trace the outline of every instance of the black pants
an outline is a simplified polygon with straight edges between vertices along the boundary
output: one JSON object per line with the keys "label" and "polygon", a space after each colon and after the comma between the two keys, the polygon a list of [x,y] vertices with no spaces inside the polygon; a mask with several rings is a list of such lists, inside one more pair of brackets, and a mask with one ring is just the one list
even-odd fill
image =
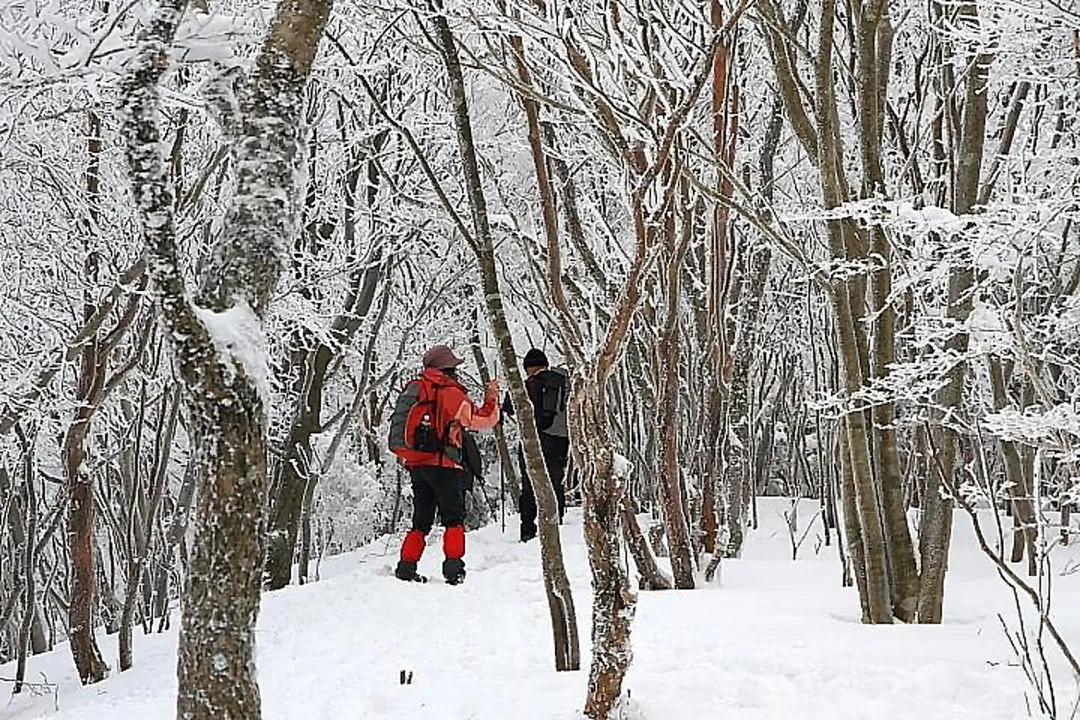
{"label": "black pants", "polygon": [[411,482],[414,496],[413,523],[412,527],[426,534],[431,530],[437,508],[442,526],[449,527],[464,524],[466,511],[463,487],[463,471],[448,468],[423,466],[410,469]]}
{"label": "black pants", "polygon": [[[552,483],[557,500],[559,521],[561,523],[565,508],[565,496],[564,481],[569,455],[569,439],[550,435],[540,431],[541,449],[547,471]],[[528,540],[536,536],[537,530],[536,522],[537,512],[536,498],[527,471],[523,449],[519,445],[519,458],[521,470],[522,490],[519,505],[521,524],[520,535],[522,540]]]}

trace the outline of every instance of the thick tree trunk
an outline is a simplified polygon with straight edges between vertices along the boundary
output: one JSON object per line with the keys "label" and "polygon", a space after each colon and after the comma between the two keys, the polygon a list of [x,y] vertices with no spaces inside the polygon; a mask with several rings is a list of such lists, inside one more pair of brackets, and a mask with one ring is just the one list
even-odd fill
{"label": "thick tree trunk", "polygon": [[[306,80],[329,13],[329,0],[281,0],[250,78],[223,77],[237,86],[223,93],[216,87],[210,104],[223,111],[222,123],[232,137],[236,187],[225,223],[226,233],[213,253],[194,304],[190,301],[179,269],[171,187],[160,150],[158,81],[167,67],[166,54],[186,5],[185,0],[164,0],[139,40],[139,50],[122,85],[127,162],[150,256],[164,324],[174,342],[190,410],[189,430],[199,470],[195,538],[183,599],[179,646],[177,715],[186,720],[260,718],[261,711],[254,661],[254,636],[264,555],[262,527],[267,485],[266,371],[262,318],[283,266],[283,250],[291,245],[298,230],[300,188],[297,182],[303,168],[303,111]],[[230,102],[236,89],[239,103]]]}
{"label": "thick tree trunk", "polygon": [[552,622],[556,670],[577,670],[580,666],[577,620],[570,586],[565,570],[558,527],[558,509],[554,491],[544,463],[532,410],[519,369],[499,287],[493,243],[475,148],[462,71],[454,37],[438,0],[433,2],[435,37],[447,71],[452,108],[475,236],[473,242],[478,258],[487,312],[499,350],[500,361],[507,375],[507,384],[521,432],[526,464],[538,506],[538,526],[545,587]]}
{"label": "thick tree trunk", "polygon": [[621,562],[619,523],[625,488],[614,476],[612,443],[606,435],[607,422],[601,389],[590,386],[581,375],[575,377],[570,417],[577,457],[581,458],[582,472],[584,531],[593,583],[592,642],[593,654],[584,714],[594,720],[606,720],[621,692],[623,679],[631,661],[630,629],[636,608],[636,598],[631,590]]}
{"label": "thick tree trunk", "polygon": [[[849,552],[852,558],[864,611],[864,621],[872,623],[888,623],[892,621],[892,608],[890,600],[890,587],[884,534],[878,511],[877,495],[875,490],[865,413],[855,409],[845,415],[840,430],[843,435],[844,482],[842,488],[844,495],[845,526]],[[845,378],[845,390],[849,393],[856,393],[861,384],[855,345],[857,341],[851,327],[853,321],[846,306],[846,292],[842,289],[834,293],[834,305],[840,337],[842,371]],[[846,517],[853,512],[857,517]]]}
{"label": "thick tree trunk", "polygon": [[[842,428],[846,435],[846,457],[858,520],[859,536],[847,538],[853,559],[862,556],[866,575],[864,603],[864,619],[872,623],[891,623],[892,611],[885,541],[874,480],[866,413],[860,408],[847,410]],[[837,119],[832,55],[834,40],[835,0],[824,0],[821,12],[818,55],[815,73],[818,107],[818,162],[823,203],[828,210],[843,204],[847,194],[842,173],[843,164]],[[855,319],[862,314],[852,307],[853,302],[861,303],[864,292],[852,292],[851,282],[840,280],[832,287],[831,295],[836,321],[844,393],[852,397],[862,388],[866,372],[865,339],[859,336],[861,324]],[[854,254],[856,229],[840,219],[826,222],[830,248],[835,258],[847,258]],[[845,509],[853,504],[845,498]]]}

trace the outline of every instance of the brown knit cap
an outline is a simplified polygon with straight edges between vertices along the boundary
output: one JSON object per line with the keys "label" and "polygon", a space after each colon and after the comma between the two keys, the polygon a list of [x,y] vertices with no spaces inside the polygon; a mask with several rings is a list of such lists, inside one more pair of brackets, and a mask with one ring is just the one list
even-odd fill
{"label": "brown knit cap", "polygon": [[453,351],[449,346],[442,344],[431,346],[423,357],[423,366],[439,369],[444,369],[453,368],[465,361],[456,356]]}

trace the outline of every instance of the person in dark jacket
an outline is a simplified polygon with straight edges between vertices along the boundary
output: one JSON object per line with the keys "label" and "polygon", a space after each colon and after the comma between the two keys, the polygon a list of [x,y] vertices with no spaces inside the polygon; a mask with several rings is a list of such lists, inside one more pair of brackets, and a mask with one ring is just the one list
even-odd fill
{"label": "person in dark jacket", "polygon": [[[566,417],[566,406],[569,394],[569,379],[565,371],[560,368],[551,369],[544,351],[534,348],[525,353],[523,368],[527,376],[525,384],[533,409],[545,465],[556,496],[560,524],[565,510],[565,488],[564,484],[569,457],[569,440]],[[537,508],[535,494],[526,469],[523,447],[519,446],[519,460],[521,469],[522,487],[519,503],[520,519],[520,541],[527,542],[537,535]],[[501,407],[506,416],[515,414],[508,395]]]}

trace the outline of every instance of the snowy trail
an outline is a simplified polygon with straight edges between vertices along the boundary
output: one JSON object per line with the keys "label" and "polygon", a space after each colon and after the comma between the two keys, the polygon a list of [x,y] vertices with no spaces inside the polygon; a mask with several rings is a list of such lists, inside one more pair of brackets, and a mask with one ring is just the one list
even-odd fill
{"label": "snowy trail", "polygon": [[[742,720],[804,718],[845,719],[1000,720],[1026,717],[1023,681],[995,618],[1010,602],[986,562],[974,550],[963,518],[959,516],[944,626],[871,627],[860,625],[855,591],[841,588],[834,547],[814,553],[814,531],[793,563],[777,502],[761,501],[762,529],[751,535],[745,559],[724,564],[722,584],[692,592],[642,593],[632,634],[636,660],[625,685],[644,717],[653,720],[736,717]],[[579,717],[587,674],[589,626],[588,570],[578,513],[572,512],[563,528],[564,549],[575,594],[585,667],[577,673],[554,673],[549,622],[540,574],[538,543],[514,543],[515,532],[490,527],[468,535],[468,580],[460,587],[446,586],[439,576],[442,536],[434,534],[420,566],[433,580],[426,585],[402,584],[390,575],[397,547],[381,540],[360,551],[326,561],[320,583],[266,594],[257,630],[259,675],[265,718],[477,720],[568,720]],[[0,702],[0,718],[139,719],[173,718],[175,685],[175,632],[157,636],[135,636],[135,668],[90,688],[79,688],[66,646],[31,660],[31,671],[59,684],[59,713],[51,697]],[[1080,593],[1080,583],[1072,576],[1057,581],[1070,600]],[[116,638],[101,637],[102,648],[115,669]],[[1080,615],[1065,618],[1065,626],[1075,638]],[[413,672],[412,685],[399,685],[401,670]],[[0,667],[0,676],[11,677],[14,667]]]}

